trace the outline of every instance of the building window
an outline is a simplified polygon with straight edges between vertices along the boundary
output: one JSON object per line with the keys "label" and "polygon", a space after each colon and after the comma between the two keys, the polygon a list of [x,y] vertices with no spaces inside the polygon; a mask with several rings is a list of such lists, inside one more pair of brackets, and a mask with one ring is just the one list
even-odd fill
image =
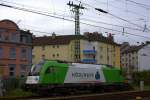
{"label": "building window", "polygon": [[126,63],[128,61],[127,57],[126,59]]}
{"label": "building window", "polygon": [[25,77],[26,69],[26,65],[22,64],[20,66],[20,77]]}
{"label": "building window", "polygon": [[2,40],[2,34],[0,32],[0,40]]}
{"label": "building window", "polygon": [[93,59],[95,59],[95,55],[93,55]]}
{"label": "building window", "polygon": [[17,42],[17,34],[16,33],[12,33],[11,36],[11,41],[13,42]]}
{"label": "building window", "polygon": [[5,32],[5,29],[0,29],[0,33],[1,33]]}
{"label": "building window", "polygon": [[107,48],[107,52],[109,52],[109,48]]}
{"label": "building window", "polygon": [[59,45],[57,45],[57,48],[59,48]]}
{"label": "building window", "polygon": [[42,46],[42,50],[45,50],[45,46]]}
{"label": "building window", "polygon": [[103,51],[103,47],[101,45],[100,47],[100,51]]}
{"label": "building window", "polygon": [[9,58],[14,59],[16,58],[16,48],[10,48],[9,54]]}
{"label": "building window", "polygon": [[136,58],[132,57],[133,60]]}
{"label": "building window", "polygon": [[14,64],[10,64],[8,65],[9,69],[9,75],[10,77],[14,77],[15,75],[15,69],[16,65]]}
{"label": "building window", "polygon": [[59,54],[57,52],[57,57],[59,57]]}
{"label": "building window", "polygon": [[103,55],[100,55],[100,59],[103,59]]}
{"label": "building window", "polygon": [[4,57],[3,56],[3,48],[0,47],[0,58]]}
{"label": "building window", "polygon": [[131,57],[131,54],[129,54],[129,57]]}
{"label": "building window", "polygon": [[55,54],[51,55],[54,57],[55,57]]}
{"label": "building window", "polygon": [[116,57],[115,50],[113,55],[115,58],[115,55]]}
{"label": "building window", "polygon": [[23,43],[28,43],[28,36],[22,35],[21,34],[20,41]]}
{"label": "building window", "polygon": [[95,46],[93,46],[93,50],[95,50]]}
{"label": "building window", "polygon": [[75,55],[75,59],[78,59],[78,55]]}
{"label": "building window", "polygon": [[26,50],[28,50],[27,53],[29,64],[30,66],[32,63],[32,51],[31,47]]}
{"label": "building window", "polygon": [[4,40],[4,34],[2,34],[6,31],[4,29],[0,29],[0,40]]}
{"label": "building window", "polygon": [[107,59],[109,63],[109,56],[107,56]]}
{"label": "building window", "polygon": [[20,54],[21,59],[26,59],[27,57],[27,52],[26,48],[21,48],[21,56]]}
{"label": "building window", "polygon": [[35,55],[32,55],[32,58],[35,58]]}
{"label": "building window", "polygon": [[4,37],[7,42],[9,40],[9,36],[8,35],[4,35],[6,36]]}
{"label": "building window", "polygon": [[44,58],[45,60],[45,55],[44,54],[41,56],[43,60]]}

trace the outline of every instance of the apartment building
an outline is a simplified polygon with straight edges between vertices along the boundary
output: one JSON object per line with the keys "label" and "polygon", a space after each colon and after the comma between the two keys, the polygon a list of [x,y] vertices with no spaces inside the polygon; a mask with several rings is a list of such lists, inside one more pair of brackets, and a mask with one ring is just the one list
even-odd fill
{"label": "apartment building", "polygon": [[142,44],[138,46],[133,45],[135,46],[132,46],[128,45],[130,44],[126,45],[125,49],[126,47],[125,51],[122,47],[123,52],[122,50],[121,57],[121,64],[123,69],[124,67],[124,70],[128,73],[130,73],[134,71],[137,71],[150,70],[150,65],[149,67],[150,63],[150,42],[147,42]]}
{"label": "apartment building", "polygon": [[16,78],[21,77],[25,77],[27,74],[29,70],[32,63],[32,34],[28,31],[26,31],[20,30],[16,23],[10,20],[3,20],[1,21],[0,22],[0,75],[4,78],[14,77]]}
{"label": "apartment building", "polygon": [[56,34],[51,35],[53,36],[35,37],[33,40],[33,64],[36,63],[37,63],[42,59],[60,60],[72,62],[75,62],[76,60],[75,52],[77,48],[75,48],[75,40],[79,40],[80,44],[79,51],[80,49],[80,62],[82,63],[101,64],[113,65],[114,66],[120,67],[120,45],[119,45],[113,41],[113,37],[104,37],[103,35],[96,32],[92,33],[87,32],[83,34],[85,35],[66,35],[56,36]]}

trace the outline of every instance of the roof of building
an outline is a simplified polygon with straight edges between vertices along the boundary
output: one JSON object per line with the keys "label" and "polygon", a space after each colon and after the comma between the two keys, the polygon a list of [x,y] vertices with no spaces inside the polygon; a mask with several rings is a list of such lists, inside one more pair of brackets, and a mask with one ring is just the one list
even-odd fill
{"label": "roof of building", "polygon": [[123,54],[126,53],[138,52],[138,51],[148,44],[150,43],[147,42],[146,44],[142,44],[138,46],[133,45],[135,46],[128,46],[130,47],[122,52]]}
{"label": "roof of building", "polygon": [[97,41],[106,43],[111,44],[117,45],[120,46],[120,45],[116,43],[112,40],[99,34],[97,35],[93,35],[91,34],[87,36],[83,35],[68,35],[54,36],[56,35],[52,36],[54,35],[50,36],[36,37],[33,38],[33,45],[37,46],[40,45],[55,45],[59,44],[60,45],[65,44],[69,44],[71,40],[82,39],[92,41]]}
{"label": "roof of building", "polygon": [[[8,19],[3,19],[5,20],[0,20],[0,23],[9,23],[16,27],[16,30],[20,30],[19,29],[18,25],[14,22]],[[13,28],[7,27],[8,29],[12,29]],[[15,30],[15,29],[14,28],[14,30]]]}
{"label": "roof of building", "polygon": [[[27,31],[19,29],[19,26],[16,23],[11,20],[8,19],[0,20],[0,26],[2,24],[3,25],[3,23],[11,24],[11,27],[7,25],[7,26],[3,26],[3,27],[1,26],[0,29],[7,29],[7,30],[16,30],[16,31],[20,31],[21,33],[24,33],[24,34],[31,34],[32,35],[32,33],[29,30],[26,30]],[[14,26],[13,28],[12,26]],[[15,28],[14,27],[15,27]]]}
{"label": "roof of building", "polygon": [[20,30],[20,33],[24,34],[28,34],[32,35],[32,32],[31,34],[30,30],[25,31],[27,30]]}

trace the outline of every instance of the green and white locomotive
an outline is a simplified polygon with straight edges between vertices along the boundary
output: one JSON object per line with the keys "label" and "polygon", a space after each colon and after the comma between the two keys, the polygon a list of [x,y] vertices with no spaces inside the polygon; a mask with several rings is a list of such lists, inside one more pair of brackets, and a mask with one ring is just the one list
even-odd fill
{"label": "green and white locomotive", "polygon": [[62,91],[78,90],[76,89],[83,90],[98,90],[102,90],[114,87],[120,89],[126,87],[124,86],[128,86],[125,83],[125,79],[122,75],[120,70],[114,67],[112,67],[105,65],[86,64],[80,63],[69,63],[57,61],[56,61],[47,60],[43,61],[38,64],[32,66],[31,71],[26,81],[26,89],[30,89],[34,91],[42,91],[40,90],[49,91],[59,91],[64,90]]}

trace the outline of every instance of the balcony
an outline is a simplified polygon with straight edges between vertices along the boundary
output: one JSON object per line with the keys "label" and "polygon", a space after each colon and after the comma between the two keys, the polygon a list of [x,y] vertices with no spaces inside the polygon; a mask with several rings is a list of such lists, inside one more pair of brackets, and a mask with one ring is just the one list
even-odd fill
{"label": "balcony", "polygon": [[83,54],[96,54],[96,50],[83,50]]}
{"label": "balcony", "polygon": [[82,62],[85,63],[96,63],[96,59],[90,59],[86,58],[88,59],[83,59]]}

